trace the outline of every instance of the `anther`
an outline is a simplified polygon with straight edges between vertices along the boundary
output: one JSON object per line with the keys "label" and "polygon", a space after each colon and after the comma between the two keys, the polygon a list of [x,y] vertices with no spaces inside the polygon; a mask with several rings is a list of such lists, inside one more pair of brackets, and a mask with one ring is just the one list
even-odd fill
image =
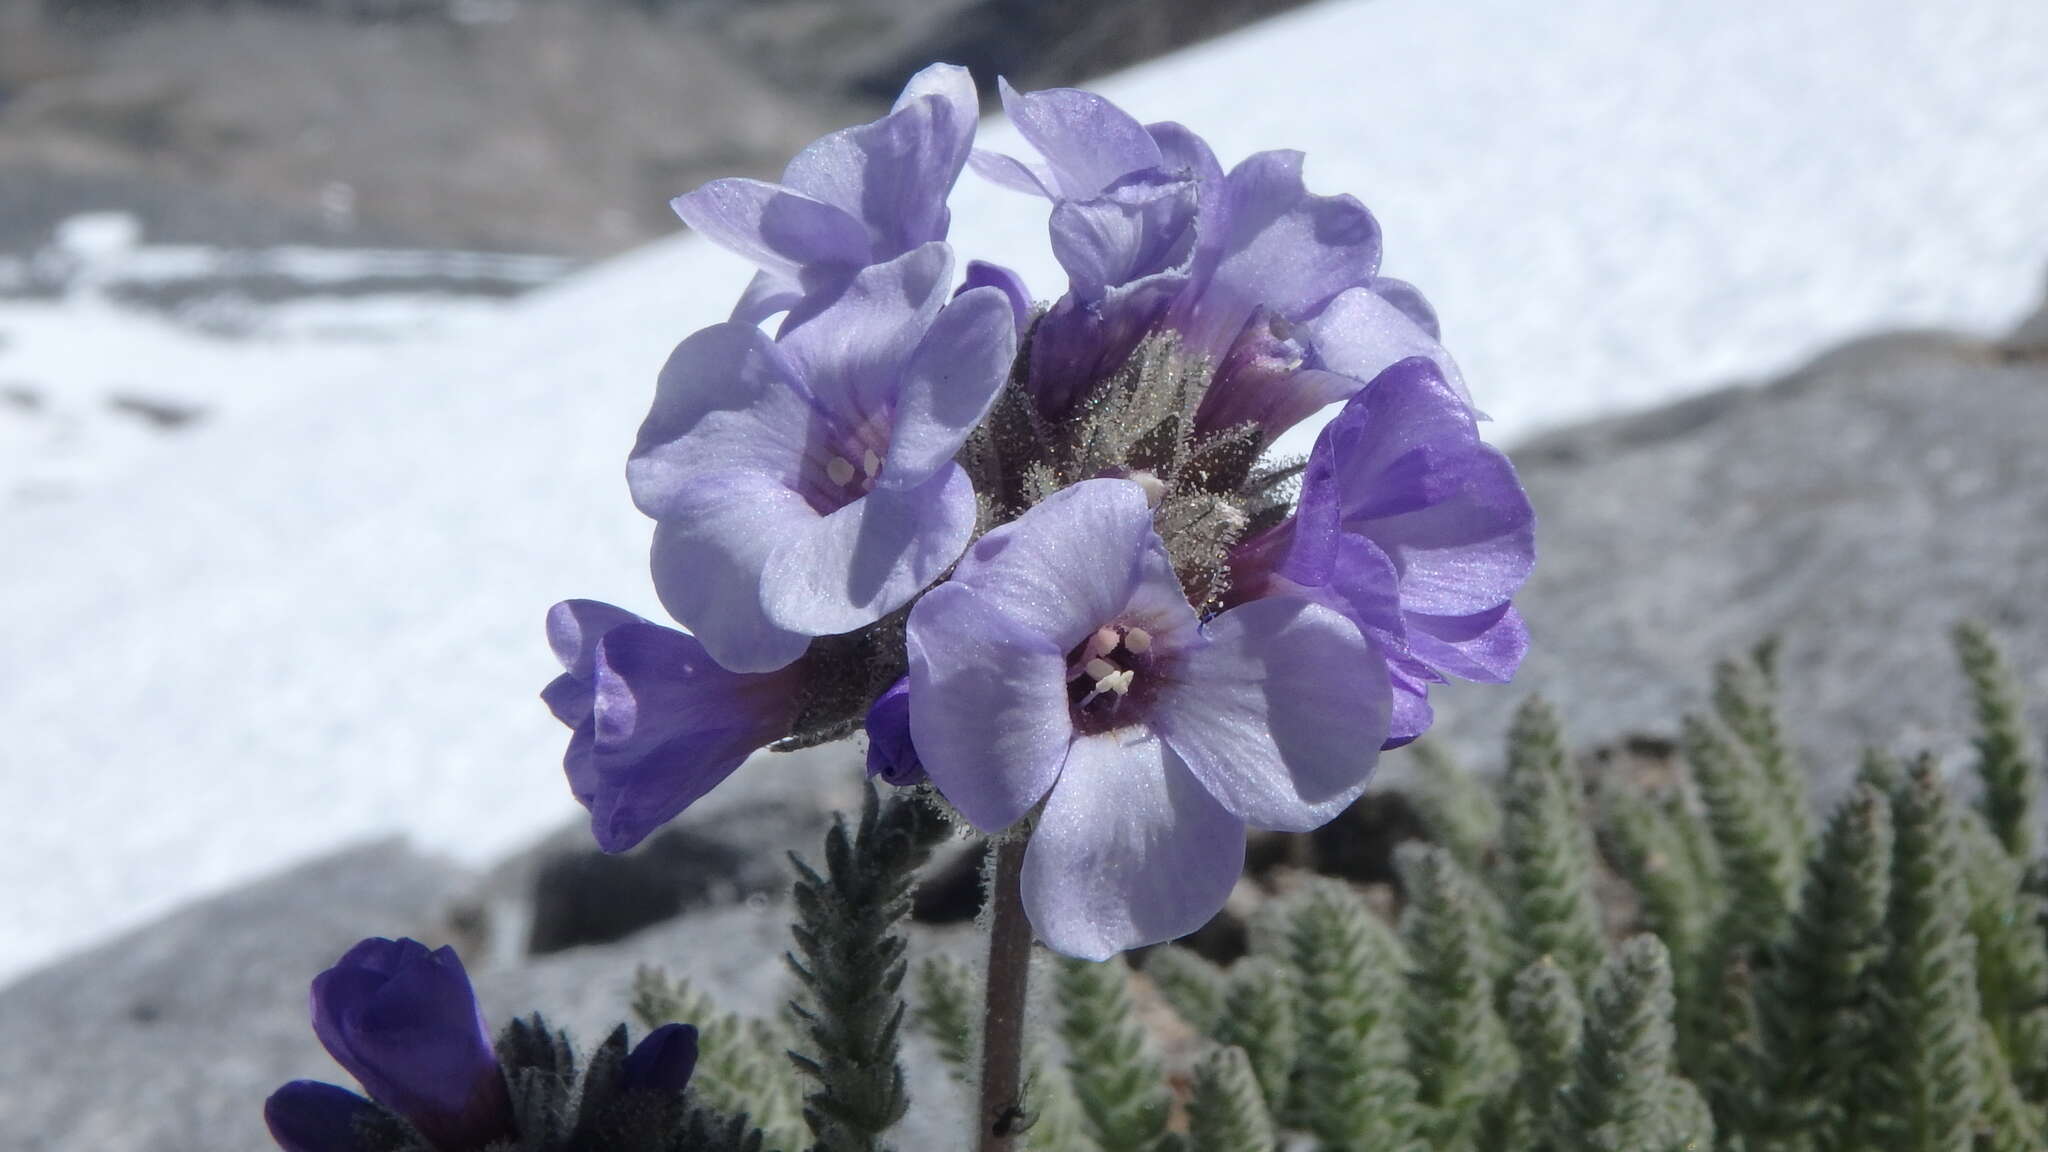
{"label": "anther", "polygon": [[880,456],[871,447],[863,452],[862,466],[865,476],[871,479],[875,477],[879,471],[881,464]]}
{"label": "anther", "polygon": [[855,474],[855,468],[851,462],[840,456],[834,456],[827,464],[826,469],[827,475],[834,484],[843,486],[850,482]]}
{"label": "anther", "polygon": [[1157,509],[1162,502],[1166,491],[1166,483],[1156,475],[1148,471],[1139,470],[1131,473],[1128,478],[1139,485],[1144,492],[1149,508]]}
{"label": "anther", "polygon": [[1104,690],[1102,686],[1104,681],[1114,677],[1118,671],[1117,666],[1106,660],[1099,657],[1088,660],[1084,667],[1085,674],[1097,682],[1097,691]]}
{"label": "anther", "polygon": [[1103,626],[1091,638],[1088,650],[1088,656],[1105,655],[1114,651],[1122,640],[1115,627]]}
{"label": "anther", "polygon": [[1152,640],[1150,633],[1141,627],[1131,627],[1123,637],[1123,644],[1132,654],[1142,654],[1149,650]]}

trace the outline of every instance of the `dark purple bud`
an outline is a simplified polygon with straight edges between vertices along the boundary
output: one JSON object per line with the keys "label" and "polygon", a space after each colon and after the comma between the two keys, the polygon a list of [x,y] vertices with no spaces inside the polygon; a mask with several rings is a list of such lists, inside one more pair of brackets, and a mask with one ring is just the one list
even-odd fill
{"label": "dark purple bud", "polygon": [[374,1104],[355,1093],[335,1085],[309,1080],[289,1082],[265,1100],[264,1117],[274,1140],[286,1152],[354,1152],[358,1123],[377,1113]]}
{"label": "dark purple bud", "polygon": [[868,737],[867,772],[870,777],[877,777],[894,786],[907,788],[926,780],[926,773],[911,739],[909,707],[909,681],[907,676],[894,683],[871,707],[864,723]]}
{"label": "dark purple bud", "polygon": [[688,1085],[698,1057],[698,1030],[691,1025],[671,1023],[656,1029],[647,1035],[626,1057],[622,1071],[622,1090],[628,1093],[647,1092],[671,1095],[683,1092]]}
{"label": "dark purple bud", "polygon": [[1014,315],[1018,332],[1022,334],[1028,326],[1032,303],[1032,299],[1021,277],[1015,271],[1003,266],[978,260],[971,260],[967,264],[962,284],[955,295],[959,295],[980,287],[995,287],[1001,290],[1008,299]]}
{"label": "dark purple bud", "polygon": [[359,1080],[371,1098],[408,1119],[440,1149],[476,1149],[513,1132],[509,1097],[492,1044],[461,961],[450,947],[431,951],[417,941],[374,938],[362,941],[313,981],[311,995],[313,1027],[331,1056]]}

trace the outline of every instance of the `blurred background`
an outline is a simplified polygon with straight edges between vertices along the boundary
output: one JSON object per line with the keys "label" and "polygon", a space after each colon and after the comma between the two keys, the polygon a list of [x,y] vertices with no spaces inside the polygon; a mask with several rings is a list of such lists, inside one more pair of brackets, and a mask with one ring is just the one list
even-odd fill
{"label": "blurred background", "polygon": [[[261,1148],[256,1101],[283,1078],[336,1075],[303,1026],[303,982],[358,936],[408,933],[461,946],[497,1015],[542,1005],[590,1028],[617,1014],[634,961],[657,957],[756,1007],[778,997],[783,847],[811,844],[828,811],[858,796],[857,748],[760,758],[636,857],[594,858],[558,769],[564,734],[535,698],[554,670],[539,624],[556,599],[597,597],[660,617],[644,572],[649,525],[627,503],[622,464],[668,348],[729,309],[749,270],[680,229],[666,201],[716,175],[772,177],[804,142],[883,112],[908,74],[939,59],[1028,88],[1087,83],[1145,120],[1177,119],[1210,139],[1227,165],[1260,148],[1303,148],[1311,190],[1358,195],[1382,220],[1388,273],[1417,283],[1539,505],[1542,559],[1524,602],[1537,645],[1518,688],[1445,692],[1439,742],[1483,766],[1524,689],[1551,695],[1588,750],[1654,755],[1717,656],[1781,634],[1785,683],[1819,793],[1837,786],[1863,742],[1955,749],[1963,712],[1944,644],[1954,618],[1987,618],[2006,642],[2036,703],[2048,698],[2048,399],[2048,7],[2035,0],[1557,0],[0,0],[0,744],[0,1148]],[[953,201],[955,249],[1018,267],[1041,300],[1065,289],[1045,247],[1043,207],[966,175]],[[1409,757],[1385,758],[1386,796],[1287,858],[1383,880],[1390,844],[1414,829],[1397,798]],[[940,884],[920,914],[937,926],[973,910]],[[981,143],[1019,147],[996,117]]]}

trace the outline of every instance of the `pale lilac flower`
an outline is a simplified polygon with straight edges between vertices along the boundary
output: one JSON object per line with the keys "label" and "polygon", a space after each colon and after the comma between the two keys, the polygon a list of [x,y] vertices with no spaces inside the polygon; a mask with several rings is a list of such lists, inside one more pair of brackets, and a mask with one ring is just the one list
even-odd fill
{"label": "pale lilac flower", "polygon": [[1480,438],[1473,413],[1431,360],[1410,357],[1376,376],[1321,432],[1304,473],[1301,499],[1295,517],[1239,545],[1233,557],[1232,603],[1274,595],[1304,595],[1343,612],[1375,639],[1388,661],[1396,698],[1390,744],[1410,741],[1431,723],[1428,688],[1449,675],[1480,682],[1507,682],[1527,649],[1527,633],[1510,603],[1534,565],[1534,514],[1509,459]]}
{"label": "pale lilac flower", "polygon": [[734,311],[733,319],[748,324],[796,307],[805,297],[827,301],[863,267],[889,261],[947,235],[950,216],[946,201],[968,157],[979,112],[975,86],[965,68],[940,64],[926,68],[911,79],[889,114],[873,122],[829,134],[804,149],[788,165],[780,183],[731,178],[715,180],[671,202],[674,209],[689,226],[722,246],[754,260],[762,268]]}
{"label": "pale lilac flower", "polygon": [[[1004,82],[1001,86],[1003,105],[1021,134],[1046,160],[1040,167],[997,153],[976,150],[971,162],[980,174],[1010,188],[1046,197],[1054,202],[1050,225],[1053,253],[1069,274],[1071,288],[1042,318],[1033,337],[1030,388],[1042,411],[1055,418],[1066,413],[1094,381],[1117,368],[1187,284],[1196,237],[1195,216],[1202,203],[1199,175],[1174,164],[1179,152],[1101,96],[1070,88],[1021,94]],[[1198,140],[1168,124],[1162,127],[1171,146]]]}
{"label": "pale lilac flower", "polygon": [[734,673],[712,660],[694,637],[646,621],[622,609],[594,601],[574,600],[557,604],[548,612],[548,640],[566,671],[541,694],[557,718],[574,730],[563,763],[575,798],[590,811],[593,836],[604,851],[628,850],[721,782],[752,753],[787,734],[796,715],[799,678],[795,668],[762,674]]}
{"label": "pale lilac flower", "polygon": [[1097,95],[1064,88],[1021,94],[1003,84],[1004,107],[1026,140],[1045,158],[1042,166],[979,150],[972,157],[975,170],[996,183],[1051,198],[1053,250],[1070,275],[1071,291],[1054,304],[1033,339],[1032,388],[1047,413],[1062,413],[1089,382],[1116,368],[1147,332],[1161,327],[1180,334],[1186,352],[1207,357],[1218,371],[1197,419],[1204,432],[1255,422],[1268,443],[1322,405],[1344,399],[1390,364],[1413,354],[1433,358],[1462,395],[1456,365],[1440,346],[1435,315],[1413,286],[1378,274],[1380,238],[1377,222],[1354,197],[1311,195],[1301,180],[1301,152],[1258,152],[1225,174],[1203,139],[1176,123],[1143,125]]}
{"label": "pale lilac flower", "polygon": [[1357,628],[1335,612],[1301,598],[1260,599],[1201,622],[1183,596],[1138,483],[1104,478],[1066,488],[975,543],[950,580],[920,599],[909,618],[911,732],[931,781],[976,828],[999,834],[1038,808],[1021,884],[1026,909],[1041,938],[1063,953],[1096,959],[1195,930],[1219,909],[1241,871],[1246,826],[1305,831],[1325,823],[1362,792],[1387,731],[1389,694],[1384,662]]}
{"label": "pale lilac flower", "polygon": [[1016,328],[1020,336],[1028,328],[1033,301],[1021,277],[1015,271],[1004,266],[979,260],[969,260],[956,296],[983,287],[993,287],[1002,292],[1011,306]]}
{"label": "pale lilac flower", "polygon": [[686,338],[667,362],[627,470],[635,503],[658,522],[653,551],[654,585],[664,605],[721,664],[736,671],[763,672],[786,666],[803,653],[811,637],[848,632],[881,619],[940,576],[967,544],[976,523],[973,483],[952,459],[1006,380],[1015,351],[1016,326],[1011,298],[997,287],[975,288],[947,302],[952,259],[944,244],[932,243],[865,269],[822,311],[773,340],[754,325],[728,321]]}

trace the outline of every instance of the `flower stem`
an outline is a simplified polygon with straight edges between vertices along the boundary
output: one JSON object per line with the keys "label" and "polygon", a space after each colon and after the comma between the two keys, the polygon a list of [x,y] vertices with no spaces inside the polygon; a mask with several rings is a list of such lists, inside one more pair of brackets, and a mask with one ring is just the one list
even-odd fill
{"label": "flower stem", "polygon": [[1026,840],[1020,837],[996,843],[989,899],[992,913],[984,1007],[979,1120],[979,1152],[1010,1152],[1025,1125],[1021,1070],[1025,1006],[1028,986],[1031,932],[1021,901],[1020,882]]}

